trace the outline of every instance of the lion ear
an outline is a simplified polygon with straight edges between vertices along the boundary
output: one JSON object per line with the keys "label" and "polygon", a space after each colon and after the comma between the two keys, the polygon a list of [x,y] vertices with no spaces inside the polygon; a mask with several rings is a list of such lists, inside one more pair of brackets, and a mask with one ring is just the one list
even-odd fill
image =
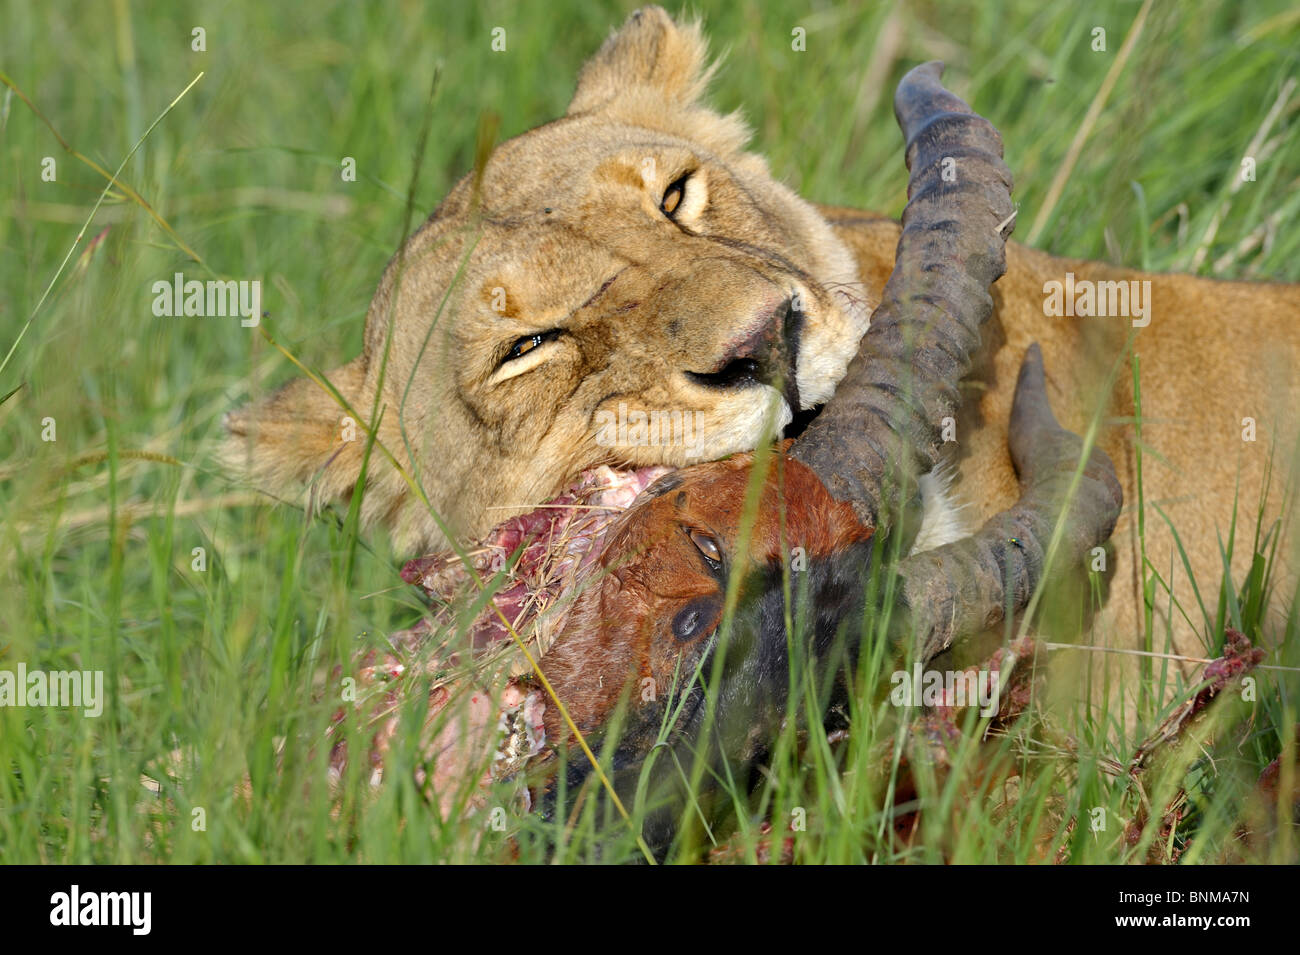
{"label": "lion ear", "polygon": [[[270,491],[285,491],[292,485],[311,482],[318,497],[326,500],[349,492],[358,480],[360,469],[360,449],[365,443],[360,427],[327,389],[311,379],[300,377],[260,401],[227,414],[223,421],[228,436],[217,453],[221,467],[233,476],[243,477],[254,485]],[[368,406],[364,390],[365,364],[363,356],[327,375],[330,383],[358,415],[365,416]]]}
{"label": "lion ear", "polygon": [[632,13],[623,26],[609,37],[581,71],[575,94],[568,108],[568,115],[598,110],[623,97],[651,92],[672,105],[685,106],[696,103],[701,97],[713,71],[707,60],[707,48],[698,22],[677,24],[660,6],[647,6]]}

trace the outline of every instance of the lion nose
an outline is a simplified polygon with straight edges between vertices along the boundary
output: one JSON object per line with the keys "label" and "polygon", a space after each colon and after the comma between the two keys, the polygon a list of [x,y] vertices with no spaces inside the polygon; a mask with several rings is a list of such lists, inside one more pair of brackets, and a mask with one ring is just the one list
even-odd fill
{"label": "lion nose", "polygon": [[774,306],[764,307],[741,336],[726,343],[711,372],[686,371],[687,377],[698,384],[711,387],[732,388],[762,383],[782,391],[793,410],[799,409],[796,373],[799,339],[804,317],[795,297],[787,297]]}

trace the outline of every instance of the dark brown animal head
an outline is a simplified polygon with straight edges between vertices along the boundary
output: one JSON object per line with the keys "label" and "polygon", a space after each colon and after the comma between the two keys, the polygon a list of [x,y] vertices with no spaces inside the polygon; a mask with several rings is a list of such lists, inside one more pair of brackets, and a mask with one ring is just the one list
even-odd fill
{"label": "dark brown animal head", "polygon": [[[745,454],[671,473],[646,491],[646,500],[627,512],[613,530],[594,574],[576,601],[564,628],[567,635],[543,659],[543,669],[553,684],[566,688],[565,704],[580,730],[587,733],[603,724],[629,685],[646,703],[663,699],[675,680],[687,677],[722,619],[728,578],[737,574],[743,579],[764,568],[779,565],[787,551],[796,547],[805,559],[825,559],[871,537],[871,529],[861,525],[849,503],[835,500],[812,470],[795,460],[772,457],[750,521],[745,521],[745,504],[754,476],[753,455]],[[548,713],[550,738],[567,736],[553,707]],[[654,707],[649,713],[652,722],[660,713]]]}

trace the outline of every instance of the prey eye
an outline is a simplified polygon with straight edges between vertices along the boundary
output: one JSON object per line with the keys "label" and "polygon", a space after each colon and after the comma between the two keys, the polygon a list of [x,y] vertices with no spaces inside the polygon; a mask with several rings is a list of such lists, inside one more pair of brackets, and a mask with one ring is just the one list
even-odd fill
{"label": "prey eye", "polygon": [[660,207],[665,216],[671,220],[675,218],[685,198],[687,181],[690,177],[689,173],[683,175],[668,186],[662,198]]}
{"label": "prey eye", "polygon": [[682,643],[691,642],[712,632],[716,629],[722,608],[720,600],[714,595],[707,595],[693,600],[674,616],[672,623],[673,634],[677,641]]}
{"label": "prey eye", "polygon": [[561,333],[556,329],[522,337],[514,342],[502,361],[509,361],[521,357],[541,345],[549,341],[555,340]]}
{"label": "prey eye", "polygon": [[713,570],[720,570],[722,565],[722,552],[716,539],[707,533],[697,529],[692,529],[687,532],[692,542],[700,552]]}

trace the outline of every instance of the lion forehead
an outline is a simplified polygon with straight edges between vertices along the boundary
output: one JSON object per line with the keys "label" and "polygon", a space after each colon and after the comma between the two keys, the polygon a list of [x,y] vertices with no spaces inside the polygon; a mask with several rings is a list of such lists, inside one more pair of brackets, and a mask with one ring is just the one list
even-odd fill
{"label": "lion forehead", "polygon": [[544,329],[563,326],[568,317],[588,303],[626,265],[626,261],[578,231],[567,229],[485,223],[478,249],[464,275],[459,307],[452,319],[458,324],[501,329],[503,334],[513,330]]}

